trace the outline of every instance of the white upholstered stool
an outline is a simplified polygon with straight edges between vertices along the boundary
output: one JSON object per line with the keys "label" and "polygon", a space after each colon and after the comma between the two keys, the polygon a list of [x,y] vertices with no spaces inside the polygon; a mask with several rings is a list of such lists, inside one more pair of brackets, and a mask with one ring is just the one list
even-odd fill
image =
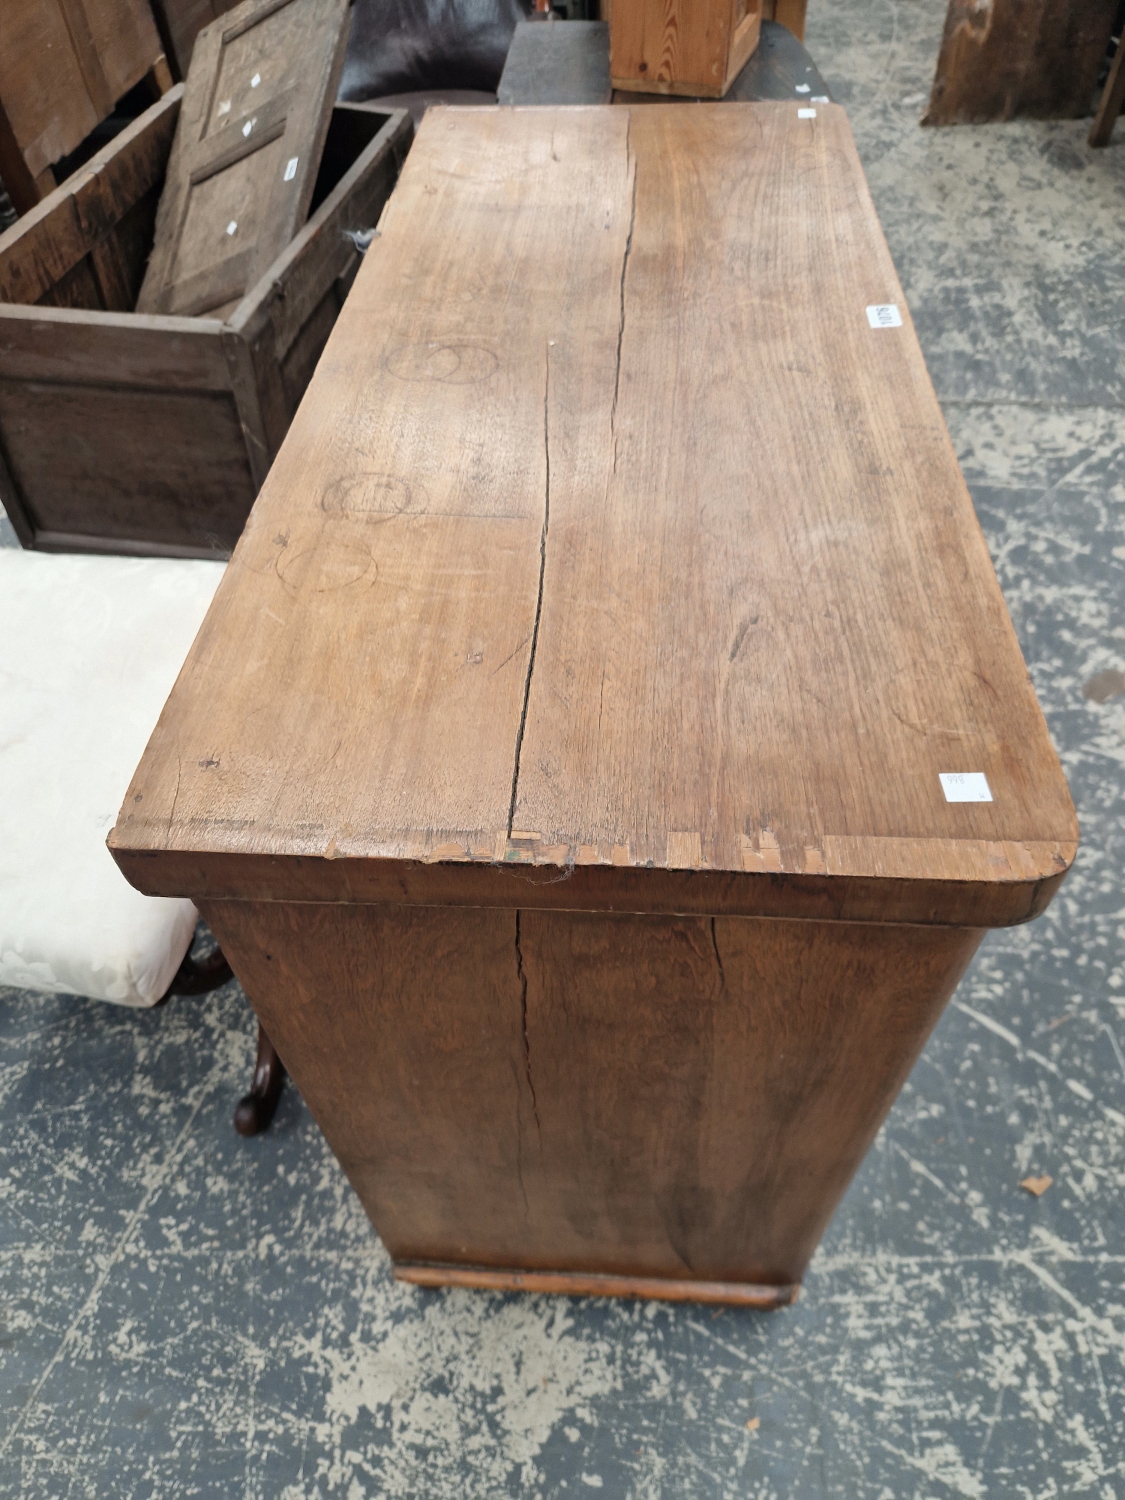
{"label": "white upholstered stool", "polygon": [[190,901],[145,897],[127,884],[104,845],[137,764],[225,568],[221,562],[44,554],[0,547],[0,985],[82,995],[135,1007],[153,1006],[165,995],[191,943],[197,914]]}

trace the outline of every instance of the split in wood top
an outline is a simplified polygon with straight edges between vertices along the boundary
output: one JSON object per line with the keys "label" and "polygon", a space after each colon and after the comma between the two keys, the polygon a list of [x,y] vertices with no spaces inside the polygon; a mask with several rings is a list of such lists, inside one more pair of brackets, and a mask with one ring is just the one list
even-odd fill
{"label": "split in wood top", "polygon": [[[222,896],[718,912],[1001,925],[1040,911],[1075,854],[1077,822],[915,336],[842,109],[779,104],[430,111],[316,374],[131,788],[110,847],[141,888]],[[983,773],[991,802],[948,802],[942,773]],[[881,326],[873,308],[895,306],[902,326]]]}

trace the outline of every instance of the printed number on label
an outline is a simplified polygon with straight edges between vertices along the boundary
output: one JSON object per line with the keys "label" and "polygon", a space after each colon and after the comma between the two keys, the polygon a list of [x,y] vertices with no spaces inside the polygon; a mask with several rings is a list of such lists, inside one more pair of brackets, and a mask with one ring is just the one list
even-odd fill
{"label": "printed number on label", "polygon": [[867,318],[871,328],[895,328],[903,326],[901,315],[897,304],[884,304],[882,305],[871,305],[866,308]]}

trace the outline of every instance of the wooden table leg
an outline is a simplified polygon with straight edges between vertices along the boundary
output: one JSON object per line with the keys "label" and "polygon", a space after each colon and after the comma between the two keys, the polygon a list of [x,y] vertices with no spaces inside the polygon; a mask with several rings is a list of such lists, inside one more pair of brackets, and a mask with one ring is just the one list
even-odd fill
{"label": "wooden table leg", "polygon": [[1115,123],[1125,100],[1125,36],[1119,42],[1096,116],[1088,137],[1088,145],[1097,148],[1108,146]]}
{"label": "wooden table leg", "polygon": [[238,1133],[245,1137],[256,1135],[267,1129],[274,1116],[284,1080],[285,1070],[268,1035],[259,1021],[256,1065],[250,1092],[240,1100],[234,1113],[234,1125]]}
{"label": "wooden table leg", "polygon": [[190,954],[186,955],[159,1004],[163,1004],[173,996],[192,996],[205,994],[229,982],[233,976],[230,966],[220,948],[216,948],[198,960],[192,958]]}

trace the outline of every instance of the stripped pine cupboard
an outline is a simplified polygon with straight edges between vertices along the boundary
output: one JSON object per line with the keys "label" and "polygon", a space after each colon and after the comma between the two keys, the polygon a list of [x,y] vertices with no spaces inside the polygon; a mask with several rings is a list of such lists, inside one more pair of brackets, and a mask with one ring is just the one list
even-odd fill
{"label": "stripped pine cupboard", "polygon": [[984,932],[1041,913],[1076,854],[1077,824],[937,403],[841,109],[778,104],[429,111],[366,260],[126,798],[109,846],[140,890],[196,899],[405,1280],[775,1304],[791,1300],[824,1227]]}
{"label": "stripped pine cupboard", "polygon": [[610,11],[610,62],[613,87],[626,90],[722,97],[757,46],[762,16],[760,0],[677,0],[671,7],[662,0],[615,0]]}
{"label": "stripped pine cupboard", "polygon": [[806,0],[613,0],[612,5],[603,4],[601,14],[609,22],[611,86],[618,90],[641,94],[723,98],[759,44],[762,20],[784,24],[799,40],[803,40]]}

